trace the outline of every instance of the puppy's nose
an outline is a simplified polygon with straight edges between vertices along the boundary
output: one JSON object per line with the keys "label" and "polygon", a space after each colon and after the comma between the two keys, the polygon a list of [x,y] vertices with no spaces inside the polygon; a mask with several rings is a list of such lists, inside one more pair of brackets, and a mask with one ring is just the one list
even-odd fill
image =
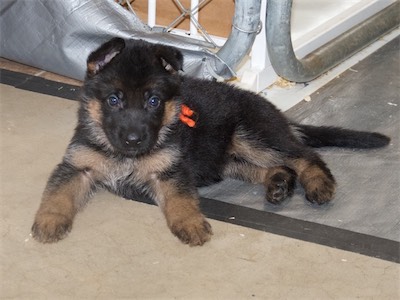
{"label": "puppy's nose", "polygon": [[134,146],[140,144],[142,140],[141,139],[140,135],[136,133],[132,132],[133,133],[128,134],[126,138],[125,143],[130,146]]}

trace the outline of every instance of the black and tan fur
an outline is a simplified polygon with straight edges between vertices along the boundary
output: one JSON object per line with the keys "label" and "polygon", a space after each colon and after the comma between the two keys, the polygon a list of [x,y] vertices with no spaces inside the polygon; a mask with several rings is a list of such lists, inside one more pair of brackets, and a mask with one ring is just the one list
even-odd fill
{"label": "black and tan fur", "polygon": [[[192,245],[200,245],[209,240],[212,233],[211,227],[200,211],[197,187],[212,184],[228,177],[266,185],[266,200],[278,204],[292,194],[297,180],[304,189],[306,197],[309,201],[322,204],[332,200],[335,192],[335,180],[327,166],[310,147],[336,146],[358,148],[375,148],[387,145],[390,139],[378,133],[359,132],[337,128],[305,126],[290,122],[273,105],[253,93],[235,88],[226,84],[183,77],[178,73],[183,63],[182,54],[175,48],[138,41],[126,41],[116,38],[103,45],[89,56],[87,64],[87,75],[83,86],[76,130],[62,161],[53,172],[49,180],[32,228],[33,237],[42,242],[55,242],[65,237],[71,229],[75,215],[98,189],[106,189],[116,194],[130,198],[137,193],[148,196],[159,205],[172,232],[183,242]],[[196,127],[190,127],[179,120],[182,103],[196,112]]]}

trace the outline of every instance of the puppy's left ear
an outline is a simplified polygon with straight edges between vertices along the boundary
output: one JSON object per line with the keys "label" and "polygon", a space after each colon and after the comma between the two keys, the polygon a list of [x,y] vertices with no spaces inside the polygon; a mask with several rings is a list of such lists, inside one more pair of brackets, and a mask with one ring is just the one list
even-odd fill
{"label": "puppy's left ear", "polygon": [[120,38],[114,38],[100,46],[99,48],[90,54],[87,60],[87,75],[92,76],[98,73],[116,56],[125,48],[125,41]]}
{"label": "puppy's left ear", "polygon": [[167,71],[171,73],[175,73],[183,69],[183,56],[181,52],[176,48],[168,46],[160,45],[156,45],[156,54],[158,58],[159,58],[162,65]]}

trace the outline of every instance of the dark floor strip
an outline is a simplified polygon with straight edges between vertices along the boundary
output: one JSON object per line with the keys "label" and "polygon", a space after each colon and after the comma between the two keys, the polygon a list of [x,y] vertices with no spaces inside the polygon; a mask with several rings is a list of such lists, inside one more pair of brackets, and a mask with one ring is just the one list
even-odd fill
{"label": "dark floor strip", "polygon": [[71,85],[59,82],[53,81],[40,77],[12,71],[4,69],[0,69],[0,83],[13,86],[17,88],[34,92],[50,95],[67,99],[72,100],[77,100],[79,95],[80,90],[80,86]]}
{"label": "dark floor strip", "polygon": [[[323,245],[389,261],[400,263],[400,243],[393,241],[337,228],[301,220],[295,219],[264,211],[261,211],[212,199],[201,198],[201,207],[206,216],[210,218],[255,229],[288,237]],[[2,69],[0,69],[0,83],[10,85],[20,89],[59,97],[77,101],[80,87],[57,82],[34,76]],[[144,199],[140,202],[151,203],[150,201]]]}
{"label": "dark floor strip", "polygon": [[273,213],[249,208],[211,199],[202,198],[201,203],[202,211],[210,218],[263,231],[288,237],[332,247],[390,261],[400,263],[400,243],[390,240],[333,227],[301,220],[290,218]]}

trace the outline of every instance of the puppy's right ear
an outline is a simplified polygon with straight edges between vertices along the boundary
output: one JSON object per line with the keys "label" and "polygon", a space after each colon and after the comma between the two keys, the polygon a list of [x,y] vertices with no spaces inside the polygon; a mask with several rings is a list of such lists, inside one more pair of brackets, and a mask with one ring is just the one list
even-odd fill
{"label": "puppy's right ear", "polygon": [[117,55],[124,49],[125,45],[125,41],[121,38],[114,38],[100,46],[99,48],[90,54],[87,60],[87,75],[92,76],[98,73]]}
{"label": "puppy's right ear", "polygon": [[159,58],[162,65],[167,71],[171,73],[175,73],[181,70],[182,70],[183,64],[183,57],[182,53],[178,49],[174,47],[157,44],[155,46],[154,44],[155,50],[155,52],[158,57]]}

